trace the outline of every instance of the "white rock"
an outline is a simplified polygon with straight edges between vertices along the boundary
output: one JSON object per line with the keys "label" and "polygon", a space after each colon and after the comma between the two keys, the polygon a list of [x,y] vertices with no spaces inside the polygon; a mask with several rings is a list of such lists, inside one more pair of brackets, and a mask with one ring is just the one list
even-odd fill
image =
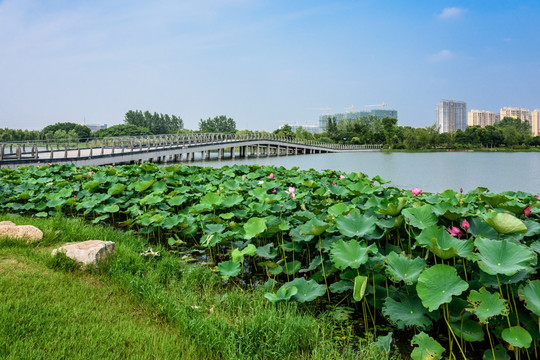
{"label": "white rock", "polygon": [[13,238],[20,239],[26,239],[27,244],[28,243],[40,240],[43,238],[43,232],[38,228],[34,226],[30,225],[24,225],[18,226],[10,221],[2,221],[0,224],[0,238],[3,237]]}
{"label": "white rock", "polygon": [[68,257],[83,265],[90,265],[97,267],[99,262],[104,260],[109,256],[114,255],[115,243],[111,241],[91,240],[77,243],[67,244],[59,248],[53,250],[51,254],[53,256],[58,252],[63,252]]}

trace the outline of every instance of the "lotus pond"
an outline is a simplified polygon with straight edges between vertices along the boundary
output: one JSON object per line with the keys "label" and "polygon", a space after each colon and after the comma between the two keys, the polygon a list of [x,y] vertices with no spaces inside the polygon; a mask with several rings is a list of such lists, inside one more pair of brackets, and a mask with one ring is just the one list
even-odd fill
{"label": "lotus pond", "polygon": [[448,190],[441,193],[426,193],[417,188],[410,190],[393,187],[378,176],[370,178],[364,174],[241,165],[219,168],[174,165],[166,167],[146,163],[141,165],[86,167],[62,165],[0,169],[0,212],[32,215],[37,217],[64,216],[82,217],[93,223],[106,223],[131,230],[144,236],[151,242],[161,242],[187,261],[205,261],[228,282],[242,286],[264,284],[271,289],[265,296],[272,303],[294,301],[339,314],[345,319],[356,319],[361,331],[375,332],[382,327],[409,331],[413,359],[466,358],[482,355],[484,359],[538,358],[540,302],[540,282],[537,272],[537,256],[540,251],[540,197],[524,192],[489,193],[484,187],[465,193]]}

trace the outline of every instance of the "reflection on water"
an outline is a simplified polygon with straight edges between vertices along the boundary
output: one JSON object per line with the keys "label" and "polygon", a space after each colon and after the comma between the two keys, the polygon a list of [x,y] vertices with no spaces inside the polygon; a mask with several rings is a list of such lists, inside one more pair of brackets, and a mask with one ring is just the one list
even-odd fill
{"label": "reflection on water", "polygon": [[362,172],[372,177],[377,175],[386,180],[390,180],[393,186],[405,188],[419,187],[425,191],[432,192],[439,192],[449,189],[468,191],[480,186],[486,187],[493,192],[500,192],[509,190],[529,192],[535,194],[540,193],[540,153],[494,153],[472,152],[407,153],[364,152],[366,153],[339,153],[256,158],[214,161],[196,161],[191,164],[218,167],[235,164],[253,164],[283,166],[287,168],[296,167],[303,169],[332,169],[347,172]]}

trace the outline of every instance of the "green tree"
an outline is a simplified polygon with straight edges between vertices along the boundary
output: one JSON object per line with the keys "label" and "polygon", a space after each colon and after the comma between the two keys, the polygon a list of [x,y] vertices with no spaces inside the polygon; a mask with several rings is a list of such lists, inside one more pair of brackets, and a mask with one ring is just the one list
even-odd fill
{"label": "green tree", "polygon": [[175,133],[183,129],[184,124],[182,119],[175,115],[152,113],[148,111],[143,112],[140,110],[129,110],[125,115],[124,120],[125,124],[149,129],[152,134],[166,134]]}
{"label": "green tree", "polygon": [[144,127],[137,126],[129,124],[119,124],[121,125],[116,125],[105,129],[101,129],[92,134],[96,137],[110,137],[129,136],[152,135],[152,132],[148,128]]}
{"label": "green tree", "polygon": [[41,132],[42,138],[47,139],[52,139],[57,138],[57,134],[61,138],[66,138],[69,134],[75,138],[87,138],[91,136],[91,131],[88,127],[74,123],[68,122],[62,123],[57,123],[53,125],[46,126]]}
{"label": "green tree", "polygon": [[287,124],[286,124],[281,127],[273,131],[274,136],[275,135],[284,136],[295,138],[296,136],[296,135],[292,130],[291,126]]}
{"label": "green tree", "polygon": [[508,127],[512,127],[515,128],[518,133],[524,136],[530,135],[531,133],[531,124],[527,121],[521,121],[521,119],[512,117],[504,117],[503,119],[498,122],[495,123],[494,126],[501,129]]}
{"label": "green tree", "polygon": [[233,133],[237,132],[235,120],[224,115],[220,115],[213,118],[209,118],[205,120],[201,119],[199,123],[199,131],[207,133]]}

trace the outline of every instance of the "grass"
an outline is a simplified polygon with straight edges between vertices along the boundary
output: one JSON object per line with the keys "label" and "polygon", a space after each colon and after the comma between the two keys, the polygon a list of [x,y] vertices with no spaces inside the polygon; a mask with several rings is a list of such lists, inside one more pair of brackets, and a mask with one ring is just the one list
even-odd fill
{"label": "grass", "polygon": [[[0,220],[10,220],[18,224],[32,224],[43,230],[44,238],[40,243],[27,245],[22,241],[8,240],[0,241],[0,358],[66,358],[105,359],[109,358],[254,359],[382,359],[387,357],[369,342],[364,342],[362,348],[343,347],[336,340],[338,326],[328,315],[320,314],[311,307],[292,302],[273,305],[263,298],[264,289],[248,290],[224,284],[221,278],[208,267],[190,264],[157,245],[154,250],[162,252],[160,258],[148,258],[138,255],[149,247],[145,240],[128,233],[105,227],[88,225],[79,220],[62,218],[40,219],[3,215]],[[50,251],[56,246],[68,241],[83,241],[93,239],[116,241],[115,258],[97,270],[80,270],[64,257],[51,258]]]}

